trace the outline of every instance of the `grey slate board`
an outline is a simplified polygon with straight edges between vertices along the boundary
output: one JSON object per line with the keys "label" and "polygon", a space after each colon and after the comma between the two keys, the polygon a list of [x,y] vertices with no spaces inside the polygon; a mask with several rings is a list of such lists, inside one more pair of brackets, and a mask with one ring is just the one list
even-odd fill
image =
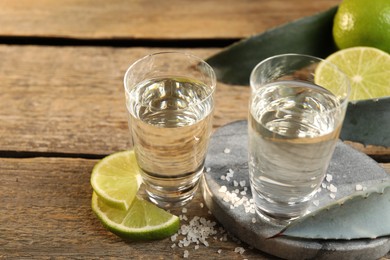
{"label": "grey slate board", "polygon": [[[250,190],[247,161],[247,121],[238,121],[219,128],[212,136],[204,168],[208,169],[203,178],[202,192],[207,206],[220,223],[231,233],[241,240],[258,249],[272,255],[286,259],[377,259],[387,254],[390,250],[390,237],[385,237],[374,239],[344,240],[320,240],[300,239],[288,237],[278,237],[271,239],[266,239],[280,232],[282,228],[270,225],[262,221],[256,214],[246,213],[243,205],[231,209],[231,203],[223,200],[224,193],[219,191],[221,186],[226,186],[229,191],[236,189],[242,191],[244,187],[234,186],[233,180],[239,182],[245,180],[247,191],[245,196],[252,198]],[[340,142],[338,142],[327,173],[333,176],[331,183],[337,187],[336,200],[355,191],[356,183],[367,187],[390,177],[387,172],[368,156]],[[322,189],[315,199],[319,201],[319,208],[334,199],[329,196],[330,192],[326,189]],[[235,173],[230,181],[220,179],[221,175],[225,175],[231,168]],[[225,148],[231,149],[229,153],[224,152]],[[312,210],[317,206],[313,205],[308,209]],[[252,223],[252,218],[256,218],[256,223]]]}

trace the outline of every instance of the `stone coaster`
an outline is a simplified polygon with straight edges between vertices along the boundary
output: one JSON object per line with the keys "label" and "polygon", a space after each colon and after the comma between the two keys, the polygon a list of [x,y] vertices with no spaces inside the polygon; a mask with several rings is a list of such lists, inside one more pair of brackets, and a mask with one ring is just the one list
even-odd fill
{"label": "stone coaster", "polygon": [[[246,214],[244,205],[234,206],[225,196],[222,186],[226,186],[227,190],[232,193],[236,190],[237,198],[247,197],[248,199],[252,198],[249,182],[247,159],[247,121],[238,121],[219,128],[212,137],[205,165],[206,172],[203,179],[202,191],[207,206],[220,223],[232,234],[241,240],[258,249],[272,255],[287,259],[377,259],[387,254],[390,249],[390,237],[385,237],[374,239],[340,240],[327,240],[299,239],[286,236],[266,239],[280,232],[281,228],[267,224],[252,211]],[[357,186],[366,187],[379,182],[384,179],[390,178],[389,174],[368,156],[340,142],[336,146],[335,151],[328,169],[328,181],[324,179],[324,187],[315,197],[309,211],[345,196],[355,191]],[[337,192],[332,192],[327,188],[332,184],[337,188]]]}

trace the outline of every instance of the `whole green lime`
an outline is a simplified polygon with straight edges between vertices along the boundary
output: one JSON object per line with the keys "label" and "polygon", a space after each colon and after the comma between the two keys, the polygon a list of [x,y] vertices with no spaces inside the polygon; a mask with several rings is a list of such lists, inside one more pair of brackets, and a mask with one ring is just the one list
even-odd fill
{"label": "whole green lime", "polygon": [[340,4],[334,19],[333,30],[333,37],[338,48],[343,49],[356,46],[364,46],[375,47],[387,52],[390,53],[390,0],[345,0]]}

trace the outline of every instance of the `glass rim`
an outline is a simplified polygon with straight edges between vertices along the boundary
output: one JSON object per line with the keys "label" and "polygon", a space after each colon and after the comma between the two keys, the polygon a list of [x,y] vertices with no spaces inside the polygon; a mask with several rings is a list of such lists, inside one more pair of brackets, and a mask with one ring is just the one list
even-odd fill
{"label": "glass rim", "polygon": [[300,57],[309,59],[316,60],[320,63],[320,62],[324,62],[335,70],[342,75],[345,80],[346,89],[345,90],[345,95],[341,96],[342,95],[336,95],[337,99],[338,99],[340,104],[336,108],[330,109],[327,111],[332,111],[347,104],[349,102],[349,98],[351,93],[351,86],[350,81],[348,77],[337,65],[322,58],[316,57],[311,55],[295,53],[286,53],[284,54],[280,54],[272,56],[269,57],[263,60],[256,64],[256,65],[252,70],[250,76],[250,84],[251,92],[253,92],[255,83],[254,82],[254,81],[256,70],[265,63],[275,59],[286,57]]}
{"label": "glass rim", "polygon": [[[210,72],[211,72],[209,77],[212,84],[211,85],[207,84],[203,84],[209,87],[210,89],[209,93],[203,98],[197,102],[191,105],[197,105],[203,103],[211,97],[212,97],[215,92],[217,83],[216,75],[214,69],[207,62],[195,55],[191,54],[187,52],[173,51],[162,51],[160,52],[151,53],[138,59],[131,64],[127,69],[124,75],[123,82],[125,91],[127,95],[131,97],[132,95],[127,83],[127,77],[128,79],[130,73],[135,66],[141,62],[147,59],[155,56],[175,54],[175,55],[179,55],[185,57],[185,56],[194,60],[201,64],[205,65]],[[178,74],[176,75],[174,74],[168,76],[172,76],[179,77],[182,75]]]}

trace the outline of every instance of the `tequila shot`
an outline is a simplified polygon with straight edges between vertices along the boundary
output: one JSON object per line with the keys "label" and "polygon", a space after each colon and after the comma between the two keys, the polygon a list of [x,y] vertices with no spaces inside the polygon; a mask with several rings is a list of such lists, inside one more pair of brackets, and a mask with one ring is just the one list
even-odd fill
{"label": "tequila shot", "polygon": [[156,204],[164,208],[184,205],[192,199],[197,189],[200,178],[203,172],[204,163],[212,128],[212,121],[214,106],[214,94],[216,86],[216,77],[212,68],[204,61],[190,54],[174,52],[163,52],[149,55],[137,61],[129,67],[125,75],[124,80],[129,127],[137,162],[139,166],[149,199]]}
{"label": "tequila shot", "polygon": [[[347,76],[334,65],[318,58],[299,54],[286,54],[272,57],[260,62],[253,70],[250,77],[251,93],[248,124],[249,144],[249,173],[252,192],[258,214],[268,222],[279,225],[283,225],[305,214],[309,202],[316,193],[324,178],[336,144],[338,139],[348,102],[350,87]],[[321,72],[326,71],[326,75],[332,75],[331,79],[320,85],[316,84],[316,78],[323,75],[316,74],[321,66]]]}

